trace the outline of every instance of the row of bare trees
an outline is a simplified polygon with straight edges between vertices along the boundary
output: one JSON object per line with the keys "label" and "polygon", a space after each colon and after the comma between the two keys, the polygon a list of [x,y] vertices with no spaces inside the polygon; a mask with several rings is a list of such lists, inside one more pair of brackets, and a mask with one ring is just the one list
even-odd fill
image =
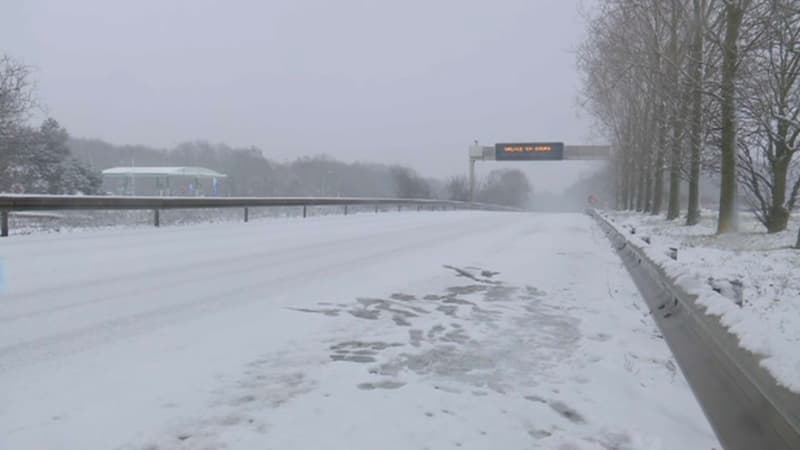
{"label": "row of bare trees", "polygon": [[737,201],[740,193],[769,232],[785,231],[792,211],[800,199],[800,21],[800,0],[601,0],[588,23],[588,37],[579,50],[578,59],[583,78],[585,104],[615,146],[616,207],[660,214],[664,212],[669,220],[682,216],[682,188],[688,181],[687,225],[697,224],[700,212],[700,180],[709,174],[720,178],[718,233],[736,231]]}

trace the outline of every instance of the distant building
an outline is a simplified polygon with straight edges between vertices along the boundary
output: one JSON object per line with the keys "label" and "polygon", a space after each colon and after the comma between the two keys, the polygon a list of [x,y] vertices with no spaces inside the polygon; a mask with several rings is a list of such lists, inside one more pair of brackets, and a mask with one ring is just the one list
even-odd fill
{"label": "distant building", "polygon": [[115,167],[102,171],[103,179],[103,190],[109,194],[115,195],[160,196],[222,196],[227,195],[226,175],[203,167]]}

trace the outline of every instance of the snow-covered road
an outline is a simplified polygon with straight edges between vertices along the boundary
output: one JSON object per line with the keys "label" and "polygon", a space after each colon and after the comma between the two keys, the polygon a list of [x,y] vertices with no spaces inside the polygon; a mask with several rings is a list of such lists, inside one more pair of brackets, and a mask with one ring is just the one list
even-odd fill
{"label": "snow-covered road", "polygon": [[720,447],[617,257],[592,221],[586,216],[469,212],[438,212],[269,220],[255,222],[11,237],[0,243],[7,287],[0,297],[0,449],[406,449],[526,449],[711,449]]}

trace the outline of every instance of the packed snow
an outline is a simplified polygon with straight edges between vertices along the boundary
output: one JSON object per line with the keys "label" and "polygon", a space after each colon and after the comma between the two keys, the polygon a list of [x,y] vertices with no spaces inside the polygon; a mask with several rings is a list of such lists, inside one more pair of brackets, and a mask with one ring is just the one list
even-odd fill
{"label": "packed snow", "polygon": [[[691,227],[684,226],[682,221],[665,221],[663,217],[627,212],[606,212],[616,226],[630,236],[632,229],[639,238],[646,237],[650,242],[649,246],[640,240],[647,254],[690,293],[698,295],[698,303],[706,308],[708,314],[719,317],[720,322],[739,339],[740,346],[763,357],[760,363],[784,386],[800,394],[800,283],[800,251],[792,247],[797,235],[797,228],[800,218],[794,218],[788,231],[768,235],[752,216],[743,214],[740,218],[740,232],[721,236],[715,236],[715,215],[713,211],[703,211],[701,224]],[[678,258],[675,262],[668,255],[670,248],[677,249]]]}
{"label": "packed snow", "polygon": [[6,289],[0,300],[0,449],[365,449],[530,449],[709,449],[720,447],[629,277],[598,227],[587,216],[575,214],[522,214],[461,211],[281,219],[237,223],[20,236],[4,239],[0,251],[5,262]]}

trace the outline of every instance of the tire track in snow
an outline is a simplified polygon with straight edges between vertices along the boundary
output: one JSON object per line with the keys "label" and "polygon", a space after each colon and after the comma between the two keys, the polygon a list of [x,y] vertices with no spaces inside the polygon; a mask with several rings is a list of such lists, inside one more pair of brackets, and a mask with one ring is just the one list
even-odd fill
{"label": "tire track in snow", "polygon": [[[262,278],[257,281],[242,284],[188,300],[176,302],[169,305],[100,322],[69,331],[56,333],[21,343],[0,347],[0,373],[10,370],[18,366],[59,357],[85,350],[123,338],[155,330],[200,314],[206,314],[260,300],[267,294],[252,294],[260,289],[267,287],[275,289],[306,281],[313,278],[378,261],[398,253],[413,251],[420,248],[429,249],[442,242],[468,238],[484,232],[498,230],[498,220],[492,217],[455,232],[448,229],[431,236],[426,234],[422,240],[416,239],[411,242],[364,254],[362,249],[352,249],[363,254],[343,260],[334,260],[312,269],[315,251],[297,261],[310,260],[312,264],[300,265],[304,270],[278,277]],[[214,280],[218,285],[224,285],[224,276]],[[253,267],[252,273],[263,270],[265,266]],[[269,267],[283,265],[279,262]],[[209,282],[209,278],[205,276],[204,281]],[[514,224],[506,222],[506,226]],[[353,247],[348,241],[348,247]]]}
{"label": "tire track in snow", "polygon": [[[3,307],[10,308],[12,302],[23,302],[26,308],[40,302],[50,306],[20,312],[14,307],[15,314],[0,314],[0,324],[83,306],[110,301],[114,301],[139,294],[151,293],[162,288],[177,286],[201,277],[198,271],[208,272],[207,276],[213,277],[250,272],[298,262],[313,256],[334,252],[339,247],[347,248],[353,244],[366,245],[378,244],[398,231],[394,231],[361,237],[356,237],[330,242],[278,249],[270,249],[231,255],[227,257],[206,259],[193,263],[177,265],[173,262],[167,267],[158,267],[147,270],[121,274],[105,278],[98,278],[54,285],[8,295],[3,298]],[[69,291],[85,291],[99,288],[106,288],[101,292],[76,302],[53,305],[53,296],[68,298]],[[439,228],[441,224],[406,228],[403,232],[419,232]],[[278,259],[280,261],[265,266],[263,262],[264,258]],[[119,296],[120,286],[125,286],[126,293]],[[183,253],[189,255],[199,253],[195,250]],[[169,282],[160,281],[165,278],[165,273],[169,275]],[[130,288],[131,282],[136,282],[135,288]]]}

